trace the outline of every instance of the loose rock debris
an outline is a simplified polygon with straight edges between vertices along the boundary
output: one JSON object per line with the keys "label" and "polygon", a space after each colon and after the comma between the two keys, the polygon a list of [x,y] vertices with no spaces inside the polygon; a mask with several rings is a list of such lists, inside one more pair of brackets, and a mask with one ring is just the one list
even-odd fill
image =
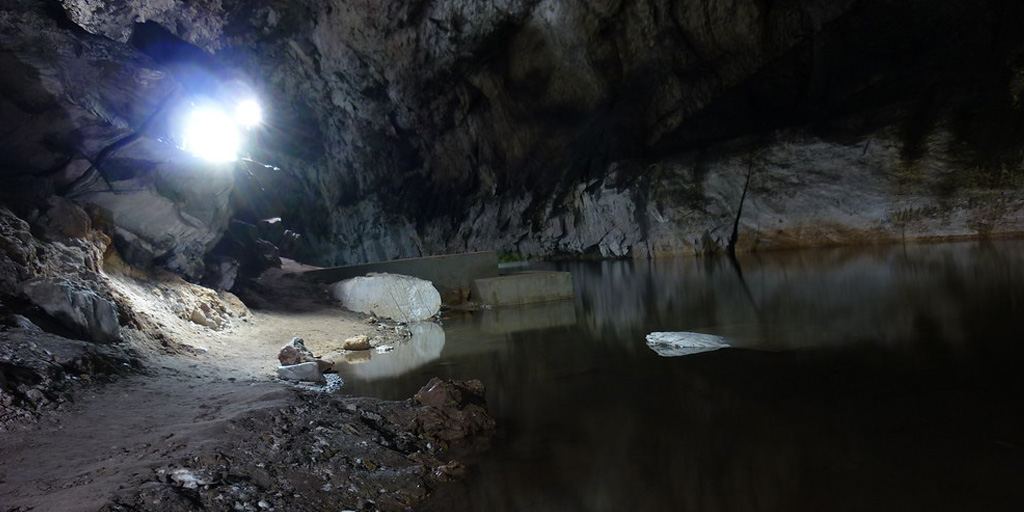
{"label": "loose rock debris", "polygon": [[115,498],[103,512],[150,511],[237,511],[404,510],[426,499],[436,485],[465,477],[467,470],[463,463],[445,458],[451,445],[467,443],[486,444],[495,423],[483,406],[483,385],[479,382],[462,382],[434,379],[410,400],[393,402],[295,390],[295,404],[281,409],[267,408],[253,412],[228,423],[230,443],[178,460],[175,465],[156,469],[150,477]]}

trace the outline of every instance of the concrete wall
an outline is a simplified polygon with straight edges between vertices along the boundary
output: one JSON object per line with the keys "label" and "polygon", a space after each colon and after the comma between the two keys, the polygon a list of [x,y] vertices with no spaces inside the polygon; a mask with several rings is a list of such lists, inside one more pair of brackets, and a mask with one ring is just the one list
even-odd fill
{"label": "concrete wall", "polygon": [[569,299],[573,298],[573,288],[571,274],[567,272],[539,271],[531,271],[504,275],[499,277],[477,279],[473,281],[472,300],[496,306],[527,304]]}
{"label": "concrete wall", "polygon": [[325,283],[332,283],[374,272],[406,275],[431,281],[442,296],[442,302],[449,304],[461,302],[469,292],[475,279],[494,277],[498,275],[496,252],[491,251],[405,259],[366,264],[337,267],[305,272],[304,276]]}

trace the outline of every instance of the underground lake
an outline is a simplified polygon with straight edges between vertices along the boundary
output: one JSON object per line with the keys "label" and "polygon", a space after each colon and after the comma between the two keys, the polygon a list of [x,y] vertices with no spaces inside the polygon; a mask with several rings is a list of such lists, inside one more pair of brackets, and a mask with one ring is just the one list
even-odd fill
{"label": "underground lake", "polygon": [[[575,289],[575,300],[447,315],[442,326],[389,353],[375,353],[359,364],[342,365],[344,392],[388,399],[407,399],[429,378],[479,379],[486,383],[488,406],[501,425],[484,450],[468,457],[469,477],[443,488],[417,511],[797,510],[1019,510],[1024,501],[1024,337],[1024,240],[941,243],[742,254],[736,265],[726,258],[542,263],[530,267],[571,271]],[[680,357],[661,357],[646,345],[644,336],[659,330],[721,335],[731,348]]]}

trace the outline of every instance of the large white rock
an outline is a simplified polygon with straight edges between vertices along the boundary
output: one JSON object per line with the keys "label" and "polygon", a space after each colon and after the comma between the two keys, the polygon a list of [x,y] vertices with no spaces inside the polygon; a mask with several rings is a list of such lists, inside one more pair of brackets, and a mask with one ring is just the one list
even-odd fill
{"label": "large white rock", "polygon": [[726,338],[714,335],[691,332],[654,332],[647,335],[646,339],[647,345],[659,355],[663,357],[675,357],[712,351],[731,346]]}
{"label": "large white rock", "polygon": [[305,362],[300,364],[281,366],[276,370],[280,379],[293,381],[324,382],[324,377],[317,362]]}
{"label": "large white rock", "polygon": [[349,310],[388,318],[402,322],[414,322],[424,320],[437,314],[441,305],[440,294],[429,281],[397,274],[372,273],[365,276],[341,281],[330,286],[329,290],[332,297],[340,302]]}

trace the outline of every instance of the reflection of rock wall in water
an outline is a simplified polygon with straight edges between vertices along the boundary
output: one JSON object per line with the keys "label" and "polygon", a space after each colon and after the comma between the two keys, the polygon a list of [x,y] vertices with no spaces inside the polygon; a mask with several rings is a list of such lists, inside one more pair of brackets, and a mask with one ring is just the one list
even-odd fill
{"label": "reflection of rock wall in water", "polygon": [[[553,364],[539,353],[536,359],[521,357],[503,360],[504,388],[516,390],[499,400],[521,429],[534,435],[514,437],[515,445],[497,447],[502,456],[485,459],[479,472],[486,476],[475,481],[467,502],[504,504],[500,510],[528,510],[537,503],[558,503],[544,510],[622,510],[627,503],[630,510],[783,511],[789,498],[803,491],[810,468],[829,467],[837,461],[849,462],[857,457],[857,442],[779,406],[778,400],[762,398],[763,385],[724,373],[718,376],[695,364],[672,372],[666,381],[627,367],[615,372],[615,377],[601,380],[576,375],[554,380],[535,366]],[[659,382],[663,387],[643,389],[636,382]],[[743,366],[741,373],[755,369]],[[538,345],[538,352],[550,350]]]}
{"label": "reflection of rock wall in water", "polygon": [[440,325],[429,322],[417,322],[408,325],[408,329],[412,332],[412,338],[395,344],[392,351],[372,354],[368,359],[355,364],[344,363],[335,367],[344,378],[351,378],[369,381],[398,376],[404,373],[411,371],[440,357],[445,344],[445,332]]}
{"label": "reflection of rock wall in water", "polygon": [[[1020,297],[1013,284],[1024,281],[1021,242],[991,242],[878,248],[872,251],[822,250],[792,254],[778,253],[761,254],[742,259],[742,276],[723,258],[656,260],[652,262],[601,262],[573,266],[583,324],[596,333],[616,333],[607,339],[630,340],[639,346],[648,331],[694,331],[728,336],[737,347],[776,349],[866,342],[893,345],[924,342],[952,345],[961,344],[972,330],[995,328],[1013,316],[999,314]],[[992,325],[969,325],[967,311],[991,311]]]}

